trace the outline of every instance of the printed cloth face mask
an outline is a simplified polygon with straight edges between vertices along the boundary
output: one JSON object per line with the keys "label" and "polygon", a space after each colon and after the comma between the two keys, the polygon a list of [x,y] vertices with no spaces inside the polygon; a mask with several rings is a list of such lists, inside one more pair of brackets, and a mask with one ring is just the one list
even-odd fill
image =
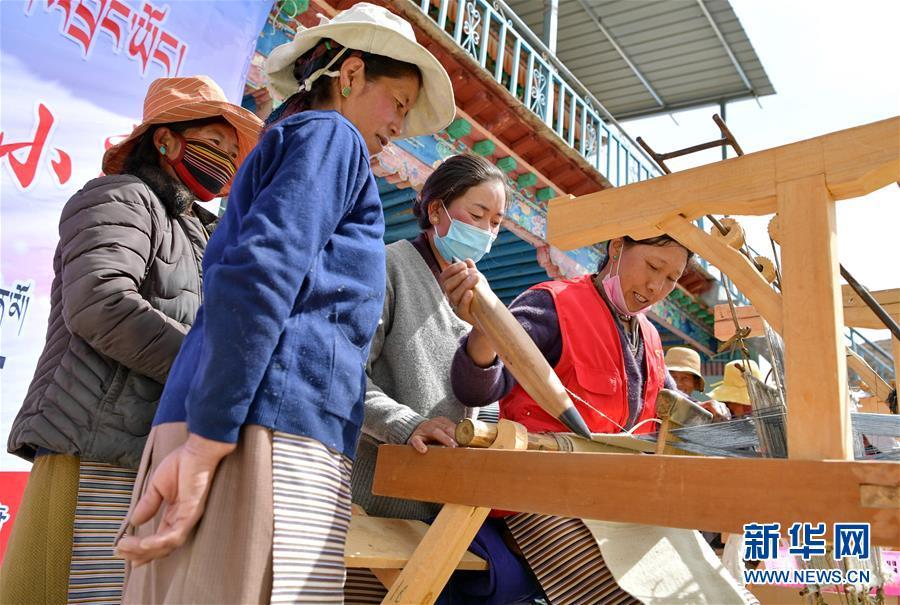
{"label": "printed cloth face mask", "polygon": [[447,262],[469,259],[477,263],[483,256],[489,252],[497,235],[451,217],[442,202],[442,206],[450,219],[450,227],[446,235],[442,237],[438,235],[435,227],[434,243],[441,255]]}
{"label": "printed cloth face mask", "polygon": [[187,139],[176,133],[180,140],[181,152],[177,158],[166,156],[168,163],[172,166],[180,180],[202,201],[209,201],[215,198],[233,178],[237,169],[235,163],[228,155],[212,145],[199,139]]}

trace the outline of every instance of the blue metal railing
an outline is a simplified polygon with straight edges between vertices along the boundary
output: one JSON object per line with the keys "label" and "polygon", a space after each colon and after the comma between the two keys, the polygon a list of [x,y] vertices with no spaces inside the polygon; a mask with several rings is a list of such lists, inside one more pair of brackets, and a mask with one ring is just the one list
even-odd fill
{"label": "blue metal railing", "polygon": [[660,175],[654,163],[627,134],[603,106],[533,33],[502,0],[417,0],[416,5],[499,83],[536,115],[563,140],[615,186],[625,185]]}
{"label": "blue metal railing", "polygon": [[894,369],[892,363],[893,359],[891,355],[885,351],[878,345],[870,340],[854,328],[848,328],[844,335],[850,343],[851,349],[865,359],[876,373],[889,382],[894,379]]}

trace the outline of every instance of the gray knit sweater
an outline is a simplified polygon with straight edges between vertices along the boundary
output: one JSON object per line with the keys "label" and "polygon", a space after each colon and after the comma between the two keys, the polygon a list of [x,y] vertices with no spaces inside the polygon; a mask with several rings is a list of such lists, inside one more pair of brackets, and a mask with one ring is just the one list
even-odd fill
{"label": "gray knit sweater", "polygon": [[404,444],[417,426],[429,417],[445,416],[455,421],[474,416],[474,410],[463,405],[453,396],[449,373],[459,339],[472,328],[456,317],[445,298],[435,277],[436,266],[426,240],[421,236],[414,244],[403,239],[386,247],[387,283],[383,314],[372,342],[367,367],[367,386],[363,432],[353,467],[352,482],[353,501],[375,516],[422,519],[434,516],[439,509],[438,505],[373,496],[371,492],[378,443]]}

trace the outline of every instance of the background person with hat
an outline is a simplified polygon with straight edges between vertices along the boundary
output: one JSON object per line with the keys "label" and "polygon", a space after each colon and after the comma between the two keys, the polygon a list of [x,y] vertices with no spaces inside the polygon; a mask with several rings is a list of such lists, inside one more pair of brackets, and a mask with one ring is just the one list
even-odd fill
{"label": "background person with hat", "polygon": [[725,404],[735,419],[751,415],[752,410],[750,397],[744,373],[749,366],[750,375],[762,381],[763,377],[756,362],[752,360],[734,360],[725,365],[723,380],[716,384],[708,394],[712,399],[717,400]]}
{"label": "background person with hat", "polygon": [[705,382],[701,370],[701,361],[699,353],[690,347],[672,347],[665,353],[665,364],[678,389],[691,397],[696,392],[703,393],[705,389]]}
{"label": "background person with hat", "polygon": [[124,519],[136,469],[166,377],[200,304],[201,276],[198,269],[207,241],[205,226],[216,218],[193,203],[225,193],[236,169],[255,143],[262,123],[249,112],[228,102],[216,83],[202,76],[159,79],[151,83],[145,99],[143,121],[124,141],[108,149],[102,162],[105,176],[89,181],[63,208],[56,251],[47,337],[34,377],[10,434],[8,450],[34,463],[0,576],[0,600],[3,604],[113,600],[120,596],[125,565],[112,557],[117,518]]}
{"label": "background person with hat", "polygon": [[318,26],[299,32],[293,41],[272,51],[267,66],[273,86],[290,97],[269,117],[269,125],[237,177],[226,212],[204,256],[204,301],[194,329],[187,337],[167,383],[142,462],[127,535],[119,541],[119,552],[132,562],[123,602],[311,603],[342,602],[344,578],[343,554],[350,513],[350,471],[362,423],[366,358],[382,310],[385,286],[384,225],[381,204],[369,159],[393,138],[432,133],[448,125],[456,112],[449,78],[434,56],[416,42],[412,26],[383,8],[361,2]]}

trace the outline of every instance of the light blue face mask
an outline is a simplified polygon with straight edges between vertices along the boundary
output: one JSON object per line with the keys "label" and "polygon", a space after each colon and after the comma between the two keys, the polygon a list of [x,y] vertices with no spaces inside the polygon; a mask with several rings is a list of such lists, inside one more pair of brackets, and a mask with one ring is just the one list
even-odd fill
{"label": "light blue face mask", "polygon": [[442,237],[437,234],[436,227],[433,239],[436,247],[443,258],[448,262],[469,259],[476,263],[486,254],[490,251],[493,242],[496,238],[495,234],[452,218],[447,211],[446,207],[441,204],[450,219],[450,227],[446,235]]}

